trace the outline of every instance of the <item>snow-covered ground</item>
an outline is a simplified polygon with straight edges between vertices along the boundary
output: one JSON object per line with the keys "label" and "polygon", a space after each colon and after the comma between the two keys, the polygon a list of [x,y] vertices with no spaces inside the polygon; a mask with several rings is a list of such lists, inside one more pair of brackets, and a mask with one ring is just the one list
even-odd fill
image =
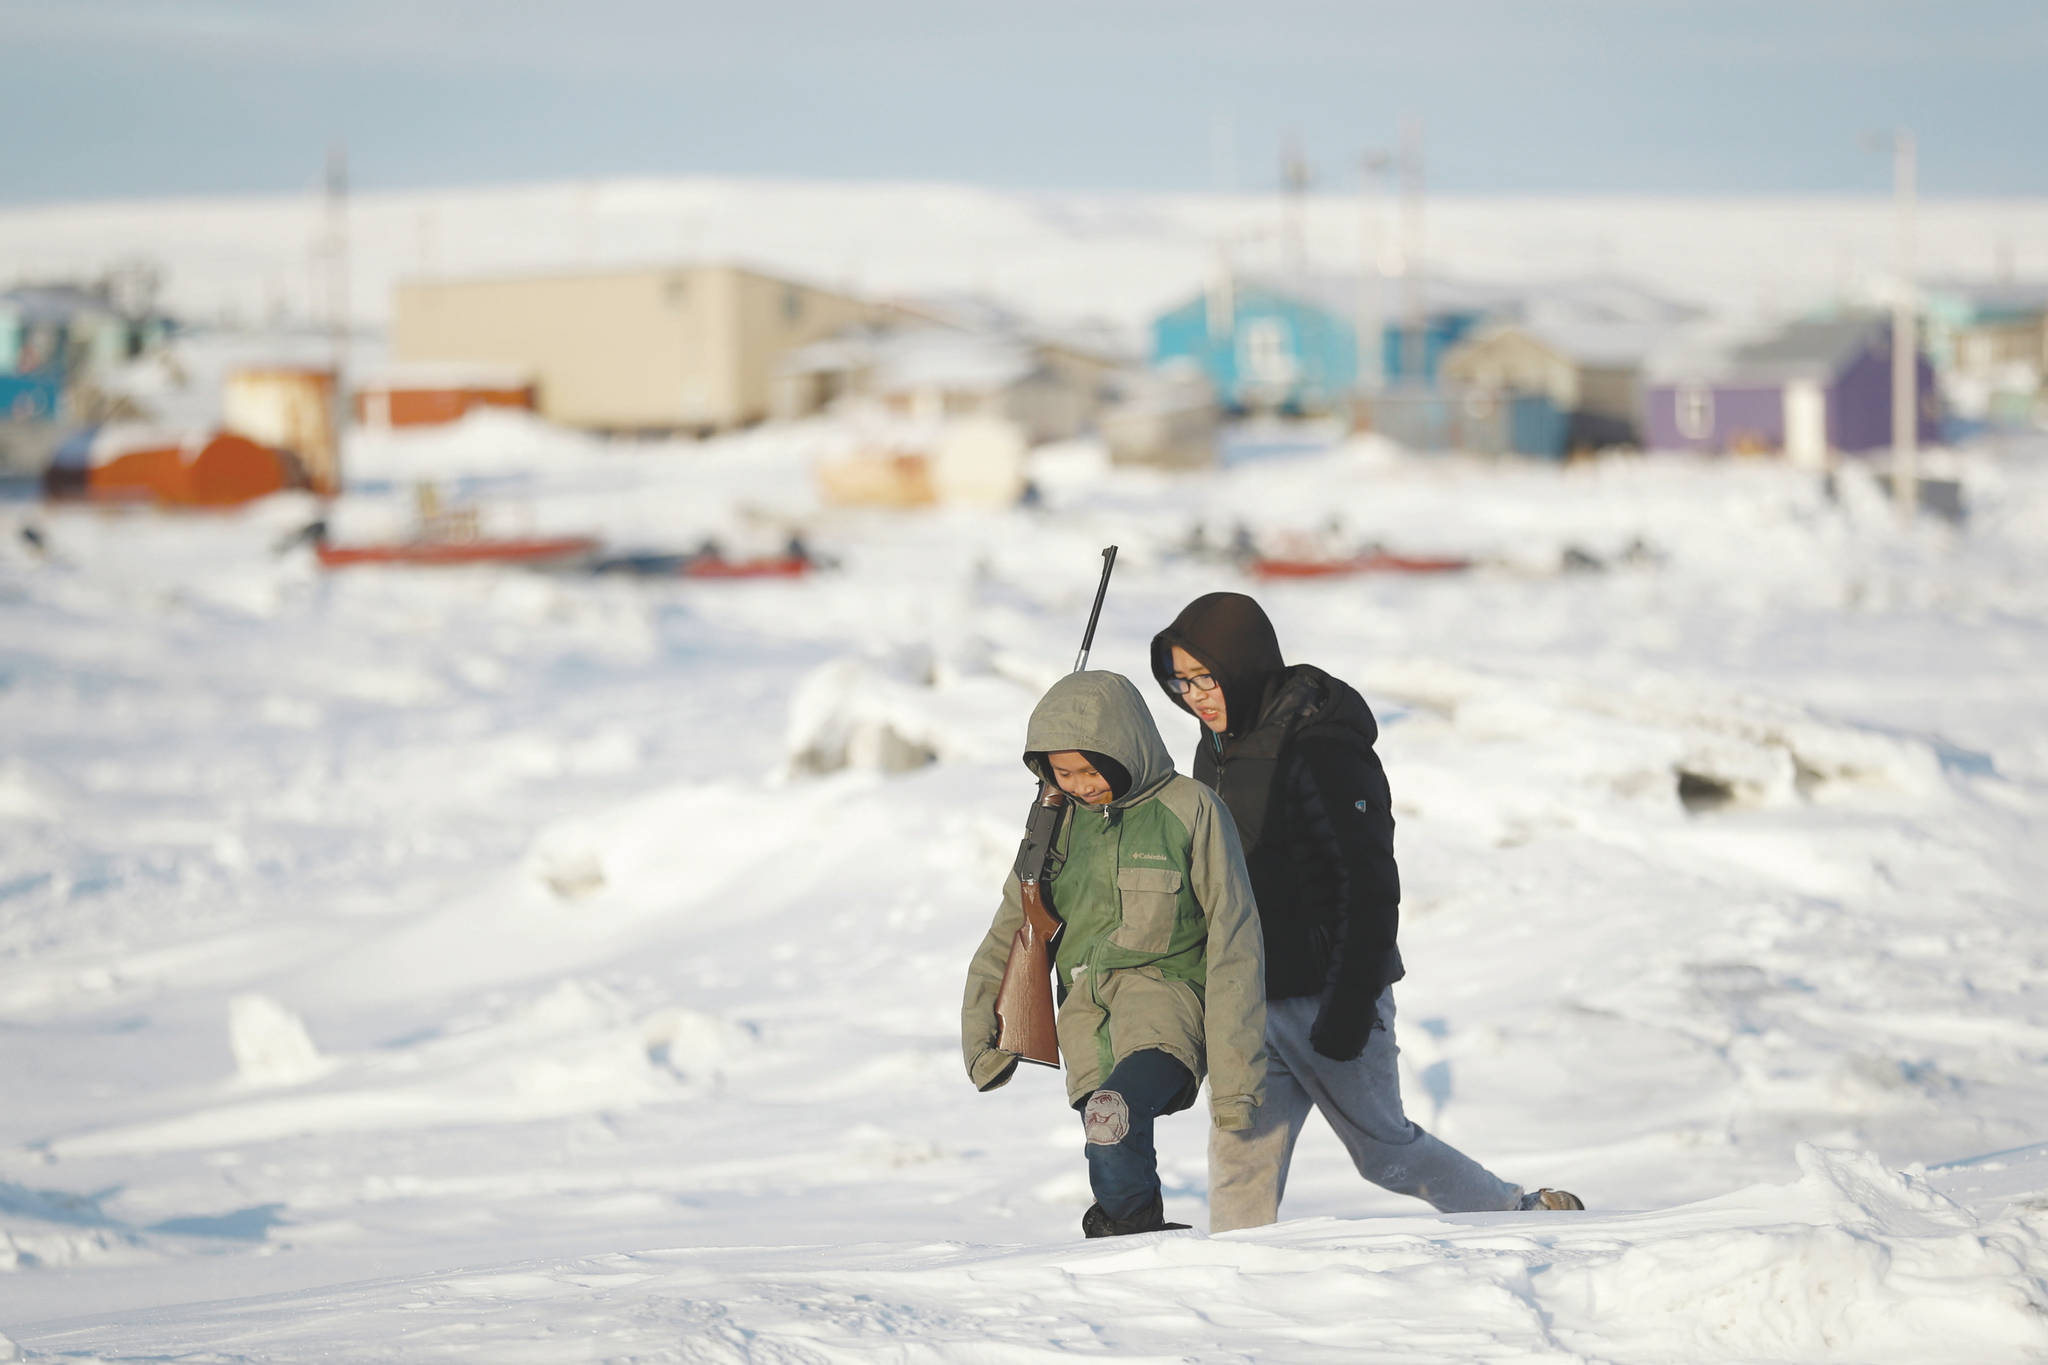
{"label": "snow-covered ground", "polygon": [[[336,534],[375,537],[403,522],[412,474],[464,475],[488,526],[595,531],[635,548],[772,541],[795,523],[841,567],[798,583],[694,583],[482,570],[319,572],[306,551],[272,549],[311,509],[285,497],[228,517],[0,508],[0,1333],[28,1360],[1023,1361],[1070,1355],[1152,1360],[2020,1361],[2048,1356],[2048,701],[2048,452],[1955,455],[1973,518],[1900,530],[1861,474],[1828,499],[1810,477],[1767,463],[1630,459],[1562,470],[1410,458],[1370,441],[1178,478],[1108,470],[1085,444],[1040,454],[1038,510],[890,515],[819,510],[808,468],[847,434],[814,425],[694,446],[607,448],[489,414],[442,435],[360,438]],[[957,1061],[957,995],[1032,794],[1015,754],[1032,699],[1071,662],[1104,543],[1123,546],[1093,664],[1143,676],[1145,640],[1191,596],[1248,580],[1183,548],[1197,524],[1221,541],[1240,520],[1260,534],[1475,556],[1472,574],[1257,586],[1290,653],[1357,681],[1381,713],[1406,893],[1400,1042],[1413,1115],[1511,1180],[1580,1192],[1587,1214],[1443,1216],[1360,1183],[1325,1129],[1304,1138],[1281,1225],[1208,1238],[1200,1118],[1162,1125],[1168,1213],[1198,1230],[1087,1244],[1079,1127],[1046,1072],[977,1096]],[[1152,697],[1175,751],[1192,749],[1192,724]]]}

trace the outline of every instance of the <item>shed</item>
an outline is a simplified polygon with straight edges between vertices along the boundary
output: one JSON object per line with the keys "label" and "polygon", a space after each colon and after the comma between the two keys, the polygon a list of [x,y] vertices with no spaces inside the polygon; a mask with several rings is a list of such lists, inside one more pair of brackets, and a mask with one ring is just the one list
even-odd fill
{"label": "shed", "polygon": [[[1797,462],[1819,466],[1831,452],[1855,453],[1888,448],[1892,441],[1891,323],[1888,317],[1856,314],[1793,323],[1772,335],[1734,350],[1720,362],[1661,377],[1647,387],[1645,435],[1653,448],[1724,453],[1783,454]],[[1939,429],[1939,404],[1932,367],[1924,353],[1916,357],[1919,439],[1932,442]]]}

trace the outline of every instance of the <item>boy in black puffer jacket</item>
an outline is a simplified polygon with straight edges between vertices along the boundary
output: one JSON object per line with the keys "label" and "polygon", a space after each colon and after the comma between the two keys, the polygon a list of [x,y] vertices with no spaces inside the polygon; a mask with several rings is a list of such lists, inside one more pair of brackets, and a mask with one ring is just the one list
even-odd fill
{"label": "boy in black puffer jacket", "polygon": [[1237,824],[1262,925],[1267,973],[1268,1098],[1249,1131],[1211,1133],[1211,1232],[1275,1221],[1292,1151],[1311,1108],[1321,1109],[1365,1178],[1391,1190],[1416,1195],[1445,1212],[1583,1207],[1574,1196],[1547,1188],[1525,1193],[1412,1123],[1402,1110],[1397,1073],[1392,985],[1405,974],[1397,944],[1400,892],[1388,782],[1374,749],[1377,722],[1358,691],[1312,665],[1284,665],[1271,623],[1253,598],[1217,592],[1194,600],[1152,643],[1152,667],[1160,683],[1205,726],[1192,774],[1223,797]]}

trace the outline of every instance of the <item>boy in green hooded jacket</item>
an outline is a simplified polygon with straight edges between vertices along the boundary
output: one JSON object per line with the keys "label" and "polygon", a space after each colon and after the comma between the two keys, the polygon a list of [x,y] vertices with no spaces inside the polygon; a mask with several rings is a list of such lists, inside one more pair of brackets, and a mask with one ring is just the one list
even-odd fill
{"label": "boy in green hooded jacket", "polygon": [[[1036,705],[1027,728],[1025,764],[1041,781],[1057,784],[1073,800],[1057,841],[1048,898],[1063,923],[1054,956],[1057,1027],[1070,1105],[1081,1114],[1094,1204],[1082,1218],[1091,1238],[1165,1228],[1152,1133],[1156,1118],[1192,1105],[1205,1070],[1210,1078],[1212,1122],[1223,1132],[1248,1129],[1261,1102],[1266,1059],[1263,945],[1252,894],[1233,820],[1213,791],[1177,773],[1136,686],[1117,673],[1084,670],[1061,679]],[[1023,918],[1020,884],[1012,872],[993,923],[969,965],[962,1011],[962,1052],[970,1078],[983,1091],[1006,1083],[1019,1059],[997,1047],[995,1004],[1012,938]]]}

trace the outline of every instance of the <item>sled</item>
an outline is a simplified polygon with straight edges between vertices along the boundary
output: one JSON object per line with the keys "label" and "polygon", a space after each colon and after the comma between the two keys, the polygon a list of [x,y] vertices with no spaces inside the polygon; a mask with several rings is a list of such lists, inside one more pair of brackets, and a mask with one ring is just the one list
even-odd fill
{"label": "sled", "polygon": [[548,565],[570,562],[590,556],[599,548],[599,541],[588,536],[473,540],[440,542],[427,540],[360,545],[317,544],[316,553],[323,567],[334,568],[379,564],[442,566],[486,564]]}
{"label": "sled", "polygon": [[716,555],[697,553],[630,553],[604,557],[590,567],[598,574],[621,574],[639,577],[676,577],[714,579],[750,579],[798,577],[821,566],[808,556],[784,555],[735,560]]}
{"label": "sled", "polygon": [[1308,578],[1370,573],[1433,574],[1464,571],[1472,567],[1472,560],[1456,557],[1405,556],[1376,551],[1343,559],[1319,560],[1255,558],[1248,567],[1253,576],[1264,578]]}
{"label": "sled", "polygon": [[690,559],[679,568],[678,573],[685,577],[715,579],[738,579],[796,577],[810,572],[816,565],[808,556],[782,555],[740,560],[730,560],[714,556],[701,556]]}

